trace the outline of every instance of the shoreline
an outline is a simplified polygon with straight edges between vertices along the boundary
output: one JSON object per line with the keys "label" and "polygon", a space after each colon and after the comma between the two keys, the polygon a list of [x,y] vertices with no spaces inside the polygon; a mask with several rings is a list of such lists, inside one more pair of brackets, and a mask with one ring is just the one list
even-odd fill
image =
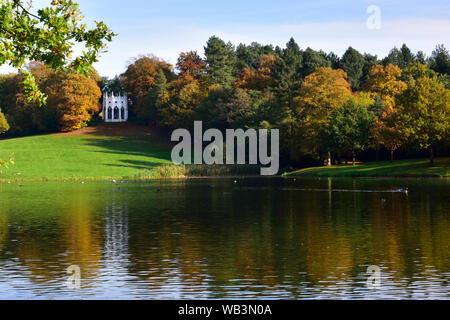
{"label": "shoreline", "polygon": [[132,179],[128,178],[95,178],[91,177],[83,178],[55,178],[49,179],[43,178],[39,179],[35,178],[27,179],[0,179],[0,185],[28,183],[54,183],[58,182],[65,183],[75,183],[98,182],[117,183],[126,183],[158,181],[194,180],[227,179],[285,179],[290,180],[313,179],[356,179],[360,180],[367,179],[381,180],[398,179],[422,179],[445,180],[450,180],[450,176],[442,176],[444,177],[436,176],[424,175],[386,176],[313,176],[301,175],[303,176],[285,175],[280,175],[271,176],[249,175],[209,176],[190,176],[168,177],[142,178],[136,178]]}

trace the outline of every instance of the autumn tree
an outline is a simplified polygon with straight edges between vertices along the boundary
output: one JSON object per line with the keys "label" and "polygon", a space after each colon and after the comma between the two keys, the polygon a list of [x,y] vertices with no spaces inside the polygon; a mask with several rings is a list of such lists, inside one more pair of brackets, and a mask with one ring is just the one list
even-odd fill
{"label": "autumn tree", "polygon": [[317,149],[320,144],[320,133],[328,124],[328,117],[334,111],[342,107],[351,96],[351,92],[350,85],[347,81],[347,74],[342,70],[334,70],[328,67],[326,68],[319,68],[313,73],[305,78],[304,82],[295,101],[298,118],[302,124],[305,143],[310,145],[310,148]]}
{"label": "autumn tree", "polygon": [[179,76],[187,81],[192,80],[199,81],[202,77],[204,75],[206,64],[196,51],[190,51],[188,52],[182,52],[179,57],[176,66],[179,71]]}
{"label": "autumn tree", "polygon": [[[46,96],[40,90],[31,72],[25,69],[27,61],[40,61],[54,70],[64,70],[87,75],[91,72],[91,65],[98,60],[100,52],[105,50],[105,45],[116,35],[102,22],[95,22],[95,27],[90,29],[84,24],[80,23],[83,18],[79,10],[79,5],[71,0],[64,0],[52,1],[50,6],[35,11],[31,1],[17,0],[3,0],[0,4],[0,65],[7,64],[20,70],[23,76],[21,82],[28,101],[45,105]],[[76,57],[72,57],[76,46],[84,47],[83,53]]]}
{"label": "autumn tree", "polygon": [[168,84],[168,91],[166,92],[161,88],[159,91],[158,99],[156,105],[158,112],[158,119],[163,122],[163,123],[172,127],[181,127],[188,128],[192,126],[195,119],[196,113],[201,104],[201,103],[205,96],[205,91],[197,81],[186,82],[174,81]]}
{"label": "autumn tree", "polygon": [[296,99],[297,112],[304,115],[304,117],[308,117],[309,114],[320,115],[324,114],[328,115],[328,111],[340,108],[347,101],[351,94],[350,85],[347,81],[347,75],[342,69],[334,70],[328,67],[323,67],[321,68],[317,68],[315,72],[306,77]]}
{"label": "autumn tree", "polygon": [[399,148],[406,142],[405,137],[401,129],[401,123],[399,119],[398,109],[386,108],[380,117],[375,118],[371,130],[371,132],[376,142],[388,149],[390,152],[391,161],[395,160],[394,159],[394,152]]}
{"label": "autumn tree", "polygon": [[275,62],[276,58],[274,55],[260,55],[260,61],[257,69],[244,68],[242,72],[238,75],[234,85],[240,88],[254,90],[263,90],[267,88],[273,84],[273,80],[271,72],[271,69]]}
{"label": "autumn tree", "polygon": [[[9,124],[11,128],[9,132],[13,135],[20,134],[31,134],[39,132],[56,131],[56,125],[52,125],[56,120],[55,113],[49,105],[41,106],[37,103],[30,102],[24,89],[21,85],[23,78],[23,74],[11,74],[4,77],[0,84],[0,98],[2,102],[2,106],[3,112],[7,115]],[[36,83],[40,88],[44,89],[43,94],[48,96],[46,81],[54,74],[53,70],[42,63],[33,62],[24,67],[32,75]]]}
{"label": "autumn tree", "polygon": [[365,92],[369,92],[374,98],[377,97],[381,98],[388,107],[392,109],[394,108],[395,101],[395,97],[406,89],[407,86],[406,83],[400,80],[402,73],[400,68],[391,64],[386,65],[388,66],[377,65],[372,68],[369,72],[366,80],[362,87]]}
{"label": "autumn tree", "polygon": [[141,56],[133,60],[125,72],[121,76],[122,84],[125,90],[128,94],[132,102],[132,110],[141,120],[150,121],[148,117],[149,109],[155,107],[149,104],[149,94],[155,85],[156,79],[160,71],[164,73],[166,80],[169,82],[176,78],[172,70],[172,65],[152,55],[148,55],[146,56]]}
{"label": "autumn tree", "polygon": [[48,95],[48,105],[55,109],[58,120],[58,129],[61,131],[70,131],[82,128],[91,120],[92,116],[100,110],[99,100],[101,96],[101,92],[95,80],[88,78],[84,75],[69,73],[57,73],[53,78],[49,84]]}
{"label": "autumn tree", "polygon": [[411,142],[417,143],[419,147],[430,151],[430,164],[434,165],[435,146],[449,137],[450,133],[450,90],[446,89],[443,83],[439,81],[438,77],[434,76],[432,77],[421,77],[417,79],[411,79],[408,84],[408,89],[406,89],[398,99],[399,113],[402,124],[401,129],[405,137],[408,137]]}

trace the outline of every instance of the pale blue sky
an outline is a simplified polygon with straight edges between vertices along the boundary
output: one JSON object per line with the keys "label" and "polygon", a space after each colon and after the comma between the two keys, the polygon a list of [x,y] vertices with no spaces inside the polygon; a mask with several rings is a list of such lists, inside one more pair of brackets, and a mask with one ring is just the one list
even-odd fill
{"label": "pale blue sky", "polygon": [[[174,64],[180,51],[196,50],[203,55],[203,47],[209,36],[216,35],[235,44],[257,41],[264,44],[269,43],[282,46],[293,36],[302,48],[310,47],[342,54],[350,45],[361,51],[385,56],[393,46],[400,46],[406,42],[414,51],[423,50],[429,55],[437,43],[442,43],[449,47],[450,39],[450,0],[408,0],[386,0],[356,1],[344,0],[328,1],[324,0],[306,1],[229,0],[225,1],[201,0],[135,0],[131,1],[115,0],[77,0],[87,21],[102,20],[119,35],[109,46],[108,50],[95,66],[101,75],[112,76],[123,72],[130,58],[143,54],[152,53]],[[381,10],[381,30],[370,30],[365,26],[369,16],[366,11],[370,5],[378,5]],[[50,0],[34,0],[35,5],[39,6],[51,2]]]}

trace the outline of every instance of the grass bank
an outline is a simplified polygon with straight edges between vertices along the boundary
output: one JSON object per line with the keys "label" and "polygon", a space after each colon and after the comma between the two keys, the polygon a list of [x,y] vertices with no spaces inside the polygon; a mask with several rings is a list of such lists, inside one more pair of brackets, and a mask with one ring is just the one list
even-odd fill
{"label": "grass bank", "polygon": [[0,159],[8,160],[12,153],[15,163],[8,168],[0,167],[0,182],[51,181],[78,180],[131,180],[185,177],[224,176],[259,175],[259,167],[251,166],[208,166],[204,165],[176,166],[171,163],[171,145],[168,137],[152,128],[125,123],[126,124],[104,124],[94,127],[89,127],[72,133],[45,135],[0,140]]}
{"label": "grass bank", "polygon": [[70,134],[60,134],[46,135],[0,140],[0,159],[7,160],[12,153],[15,164],[7,168],[1,167],[0,181],[92,180],[123,179],[131,179],[144,170],[149,170],[172,163],[170,162],[170,146],[163,136],[149,127],[129,124],[103,124],[98,126],[86,128]]}
{"label": "grass bank", "polygon": [[322,167],[308,168],[284,174],[284,176],[309,177],[450,177],[450,158],[440,158],[435,161],[435,166],[430,166],[429,159],[400,160],[391,162],[378,162],[353,165],[345,165],[326,167]]}

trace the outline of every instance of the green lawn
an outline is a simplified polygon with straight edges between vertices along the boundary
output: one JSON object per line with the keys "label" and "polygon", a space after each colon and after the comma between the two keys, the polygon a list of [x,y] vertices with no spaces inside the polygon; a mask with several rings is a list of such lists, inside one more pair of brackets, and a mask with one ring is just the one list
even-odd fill
{"label": "green lawn", "polygon": [[[89,127],[70,135],[46,135],[0,140],[0,159],[7,160],[13,153],[15,164],[7,168],[0,168],[0,182],[15,181],[77,180],[137,179],[152,176],[155,171],[157,176],[176,175],[181,168],[176,168],[177,172],[171,173],[174,169],[170,160],[171,147],[166,136],[155,133],[152,128],[128,124],[103,124],[96,127]],[[435,167],[430,167],[427,159],[371,163],[356,165],[310,168],[286,174],[286,176],[333,177],[403,177],[414,176],[437,177],[450,177],[450,158],[437,159]],[[188,173],[184,175],[204,175],[197,172]],[[209,168],[205,174],[211,174]]]}
{"label": "green lawn", "polygon": [[359,164],[355,166],[349,165],[326,167],[321,167],[309,168],[285,174],[285,176],[321,177],[450,177],[450,158],[440,158],[435,161],[435,166],[431,167],[428,159],[401,160],[392,162],[378,162],[362,164]]}
{"label": "green lawn", "polygon": [[[1,167],[0,181],[21,180],[57,180],[72,179],[76,180],[85,179],[121,179],[134,178],[140,171],[152,169],[158,166],[171,163],[170,158],[170,147],[161,136],[151,133],[149,127],[127,126],[116,124],[109,125],[105,124],[98,126],[101,130],[90,128],[84,133],[72,135],[46,135],[0,140],[0,159],[7,160],[10,154],[14,154],[14,164],[8,168]],[[117,134],[116,130],[123,134]]]}

